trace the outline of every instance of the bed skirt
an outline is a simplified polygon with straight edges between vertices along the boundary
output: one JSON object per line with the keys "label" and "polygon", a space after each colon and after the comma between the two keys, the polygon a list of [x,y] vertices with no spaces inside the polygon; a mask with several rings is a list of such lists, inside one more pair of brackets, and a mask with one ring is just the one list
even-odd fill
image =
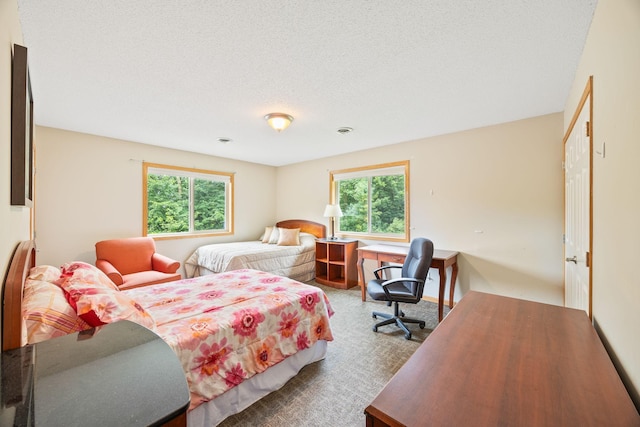
{"label": "bed skirt", "polygon": [[216,426],[229,416],[239,413],[266,395],[281,388],[285,383],[296,375],[304,366],[324,359],[327,349],[327,341],[321,340],[311,347],[286,358],[286,359],[263,372],[254,376],[212,400],[202,404],[188,413],[188,427]]}

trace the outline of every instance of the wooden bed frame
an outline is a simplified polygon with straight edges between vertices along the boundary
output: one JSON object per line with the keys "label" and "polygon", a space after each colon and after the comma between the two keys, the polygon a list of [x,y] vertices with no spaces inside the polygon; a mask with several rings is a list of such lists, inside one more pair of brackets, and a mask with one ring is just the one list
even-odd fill
{"label": "wooden bed frame", "polygon": [[286,228],[291,229],[300,228],[300,232],[310,233],[318,238],[326,238],[326,226],[322,224],[315,222],[306,220],[296,219],[290,220],[285,220],[277,222],[275,226],[282,228]]}
{"label": "wooden bed frame", "polygon": [[4,351],[20,347],[22,334],[22,305],[23,289],[25,281],[29,274],[30,269],[35,266],[35,251],[36,253],[35,241],[30,240],[19,243],[13,255],[2,291],[2,350]]}

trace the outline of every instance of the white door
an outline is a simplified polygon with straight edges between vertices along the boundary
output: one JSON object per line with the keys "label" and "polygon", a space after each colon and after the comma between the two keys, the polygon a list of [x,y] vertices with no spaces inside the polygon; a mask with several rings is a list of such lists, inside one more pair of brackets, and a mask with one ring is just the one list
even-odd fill
{"label": "white door", "polygon": [[565,141],[565,290],[565,306],[584,310],[591,318],[591,282],[590,278],[591,258],[590,254],[591,240],[591,123],[590,113],[591,109],[591,95],[588,93],[581,106],[568,137]]}

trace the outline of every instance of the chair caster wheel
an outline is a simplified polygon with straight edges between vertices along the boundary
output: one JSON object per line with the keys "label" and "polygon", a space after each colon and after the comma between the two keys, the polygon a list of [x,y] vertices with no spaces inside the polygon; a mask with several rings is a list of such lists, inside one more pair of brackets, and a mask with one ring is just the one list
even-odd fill
{"label": "chair caster wheel", "polygon": [[405,334],[404,337],[407,340],[411,340],[412,336],[411,333],[407,333],[409,334]]}
{"label": "chair caster wheel", "polygon": [[377,326],[373,326],[372,328],[373,332],[377,332],[378,330]]}
{"label": "chair caster wheel", "polygon": [[376,314],[372,314],[372,318],[375,319],[377,319],[377,315]]}
{"label": "chair caster wheel", "polygon": [[423,322],[419,323],[419,327],[420,329],[424,329],[425,328],[425,324],[426,323]]}

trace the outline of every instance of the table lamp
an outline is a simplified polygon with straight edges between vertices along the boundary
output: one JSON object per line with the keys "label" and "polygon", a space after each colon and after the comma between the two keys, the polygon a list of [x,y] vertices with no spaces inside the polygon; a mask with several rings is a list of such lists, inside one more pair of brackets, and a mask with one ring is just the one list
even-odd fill
{"label": "table lamp", "polygon": [[327,204],[324,213],[324,217],[330,217],[330,225],[331,235],[330,240],[335,240],[336,238],[334,233],[335,227],[335,218],[343,216],[340,206],[336,204]]}

